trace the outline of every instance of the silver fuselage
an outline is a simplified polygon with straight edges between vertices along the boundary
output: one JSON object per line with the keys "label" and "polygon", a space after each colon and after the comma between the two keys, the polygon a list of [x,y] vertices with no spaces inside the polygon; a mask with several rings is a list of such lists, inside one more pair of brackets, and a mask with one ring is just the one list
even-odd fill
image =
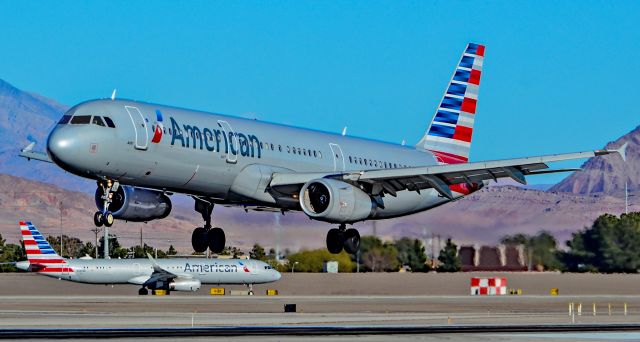
{"label": "silver fuselage", "polygon": [[[334,172],[436,165],[437,161],[431,153],[400,145],[241,118],[127,100],[94,100],[77,105],[68,111],[66,115],[110,116],[116,128],[87,124],[58,124],[49,135],[47,150],[52,160],[67,171],[86,178],[97,179],[108,178],[118,180],[122,184],[207,197],[218,203],[250,207],[254,206],[293,210],[300,210],[299,202],[280,199],[263,189],[274,172]],[[384,208],[377,208],[370,218],[375,219],[401,216],[425,210],[449,202],[432,189],[420,191],[400,191],[397,197],[385,197]],[[160,140],[155,131],[158,124],[163,126]]]}
{"label": "silver fuselage", "polygon": [[[156,264],[166,271],[182,277],[187,277],[199,280],[203,284],[254,284],[274,282],[280,279],[281,274],[264,262],[256,260],[222,259],[188,258],[178,258],[174,259],[156,259]],[[62,264],[55,268],[48,267],[39,272],[37,268],[31,269],[40,274],[65,280],[76,282],[96,284],[142,284],[151,276],[154,271],[151,261],[147,259],[65,259],[66,263]],[[29,262],[22,262],[17,264],[18,268],[29,270]]]}

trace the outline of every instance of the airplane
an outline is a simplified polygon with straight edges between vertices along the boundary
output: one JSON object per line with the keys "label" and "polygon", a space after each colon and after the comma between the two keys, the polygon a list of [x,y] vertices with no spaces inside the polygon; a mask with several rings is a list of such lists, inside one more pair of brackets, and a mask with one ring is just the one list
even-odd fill
{"label": "airplane", "polygon": [[20,221],[20,227],[26,253],[28,260],[16,262],[15,266],[19,269],[74,282],[93,284],[128,284],[141,285],[138,295],[147,295],[149,291],[165,290],[168,295],[171,291],[198,291],[202,284],[242,284],[249,288],[249,294],[253,296],[253,285],[274,282],[281,278],[281,274],[266,263],[258,260],[189,258],[171,259],[155,259],[148,254],[148,259],[66,259],[57,254],[37,228],[30,222]]}
{"label": "airplane", "polygon": [[326,245],[331,253],[347,252],[353,254],[359,249],[360,235],[356,229],[346,227],[360,221],[388,219],[425,211],[459,199],[500,178],[509,178],[526,185],[525,176],[580,170],[576,169],[549,169],[548,163],[618,153],[624,158],[626,144],[616,150],[602,150],[490,161],[468,162],[485,51],[485,45],[470,43],[464,49],[439,105],[422,138],[413,146],[408,146],[236,117],[131,100],[112,98],[86,101],[69,109],[48,136],[46,153],[33,151],[33,142],[19,154],[26,158],[52,162],[68,172],[97,181],[95,225],[111,226],[115,219],[138,222],[145,222],[166,217],[171,211],[171,194],[182,193],[194,198],[194,210],[202,215],[204,225],[193,230],[191,242],[195,252],[203,252],[208,248],[216,254],[224,248],[226,239],[223,229],[211,225],[214,205],[241,207],[246,210],[283,212],[301,211],[312,219],[338,225],[327,232]]}

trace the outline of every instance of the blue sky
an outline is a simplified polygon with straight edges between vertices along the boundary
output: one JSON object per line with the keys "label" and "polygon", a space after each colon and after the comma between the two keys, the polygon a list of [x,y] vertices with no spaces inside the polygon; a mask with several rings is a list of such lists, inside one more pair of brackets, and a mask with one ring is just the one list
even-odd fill
{"label": "blue sky", "polygon": [[[198,2],[124,1],[50,2],[6,1],[0,3],[0,20],[3,29],[0,77],[21,88],[48,96],[69,105],[88,99],[109,96],[114,87],[122,97],[250,117],[337,132],[348,125],[348,134],[395,142],[415,143],[425,131],[466,42],[477,42],[487,45],[471,155],[472,160],[495,159],[599,148],[636,127],[640,121],[636,85],[640,75],[640,2],[609,1],[483,2],[449,1],[360,1],[272,1]],[[559,181],[561,176],[531,178],[533,184]],[[579,166],[575,163],[560,166]]]}

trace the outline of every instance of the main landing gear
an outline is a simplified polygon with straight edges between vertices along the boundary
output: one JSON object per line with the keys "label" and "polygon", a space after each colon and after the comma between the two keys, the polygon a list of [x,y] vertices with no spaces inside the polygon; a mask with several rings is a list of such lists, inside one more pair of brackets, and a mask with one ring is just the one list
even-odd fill
{"label": "main landing gear", "polygon": [[224,231],[219,227],[212,228],[211,221],[212,212],[214,204],[210,202],[197,198],[195,198],[195,211],[200,212],[205,222],[204,227],[197,227],[192,234],[192,246],[195,252],[202,253],[208,248],[214,253],[218,253],[222,252],[225,246],[226,240]]}
{"label": "main landing gear", "polygon": [[329,230],[327,234],[326,242],[327,248],[331,254],[339,254],[343,250],[350,254],[356,254],[359,248],[360,242],[360,235],[357,230],[352,228],[346,229],[345,224],[341,224],[339,228],[334,228]]}
{"label": "main landing gear", "polygon": [[111,227],[114,222],[114,216],[108,209],[113,200],[113,197],[119,187],[119,182],[110,180],[99,180],[97,183],[98,187],[101,191],[102,195],[101,198],[103,201],[102,210],[97,211],[94,215],[94,223],[96,227],[100,227],[103,225],[107,227]]}

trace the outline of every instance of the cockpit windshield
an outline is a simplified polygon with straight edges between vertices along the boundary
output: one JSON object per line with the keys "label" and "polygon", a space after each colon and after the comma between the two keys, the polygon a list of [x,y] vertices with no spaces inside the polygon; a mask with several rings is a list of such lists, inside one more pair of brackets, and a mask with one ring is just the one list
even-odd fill
{"label": "cockpit windshield", "polygon": [[105,127],[106,126],[102,118],[103,117],[97,116],[93,116],[92,123],[96,125]]}
{"label": "cockpit windshield", "polygon": [[89,115],[75,115],[71,120],[71,124],[89,124],[91,121],[91,116]]}
{"label": "cockpit windshield", "polygon": [[69,123],[70,120],[72,116],[70,115],[65,115],[59,120],[58,124],[60,124],[60,125]]}
{"label": "cockpit windshield", "polygon": [[104,116],[78,115],[73,116],[71,115],[65,115],[59,120],[58,124],[61,125],[67,124],[78,125],[92,124],[97,126],[115,128],[115,125],[113,121],[110,117]]}

